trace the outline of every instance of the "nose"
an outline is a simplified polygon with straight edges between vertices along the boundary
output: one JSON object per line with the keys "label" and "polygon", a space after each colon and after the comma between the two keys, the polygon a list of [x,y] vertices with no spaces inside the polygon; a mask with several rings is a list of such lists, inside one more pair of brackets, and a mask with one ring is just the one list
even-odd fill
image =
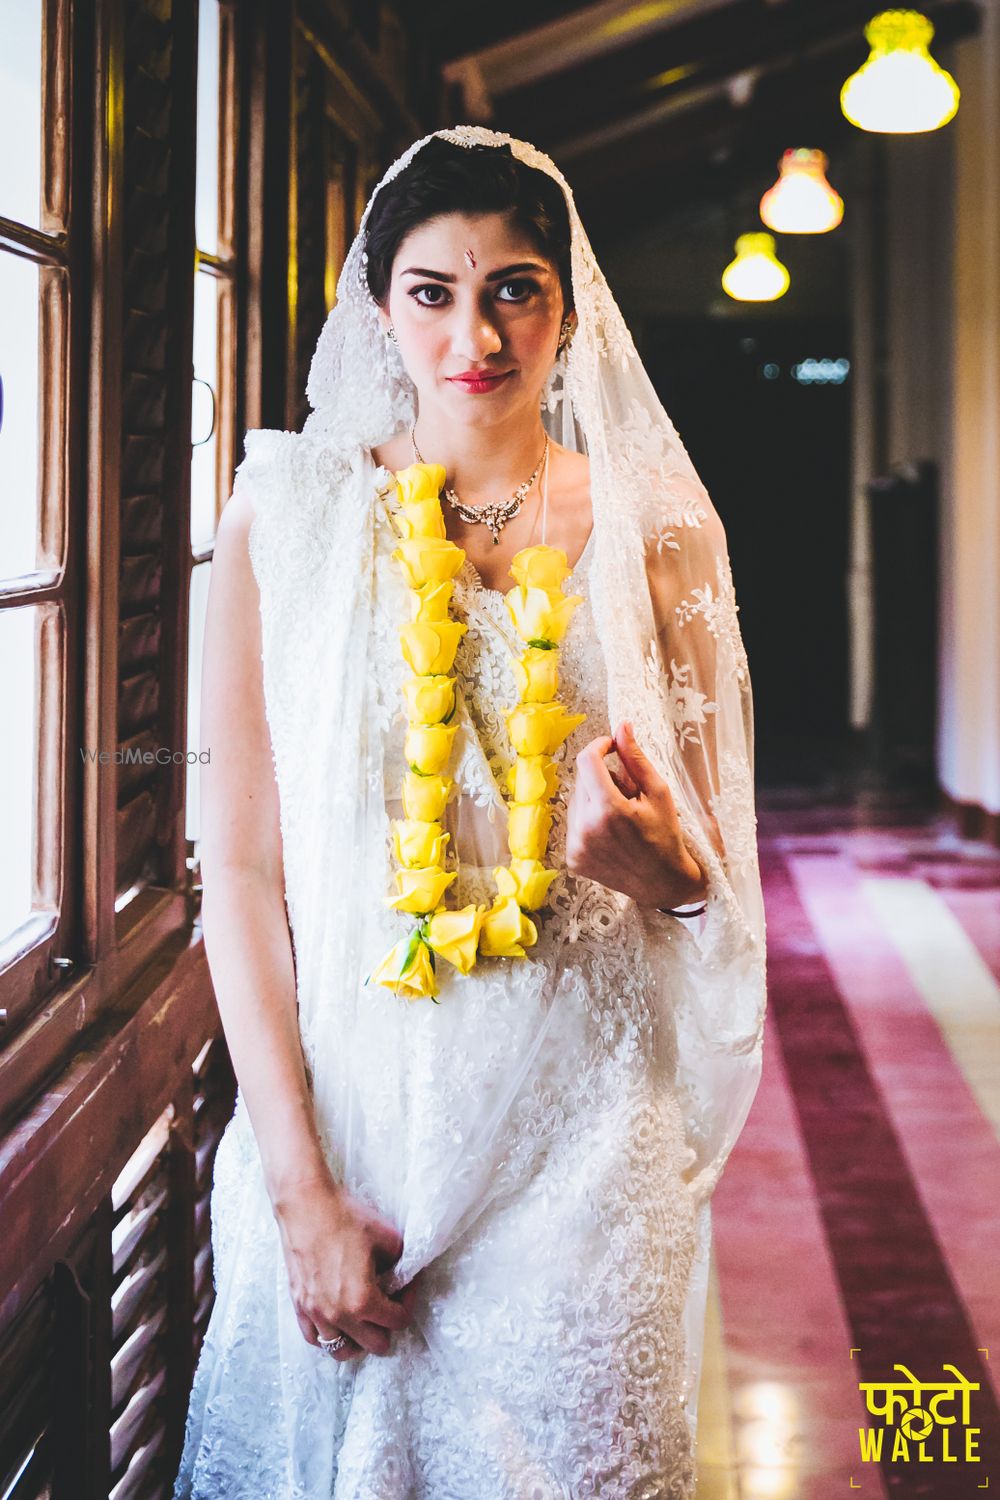
{"label": "nose", "polygon": [[503,341],[495,324],[478,302],[473,301],[463,309],[457,305],[455,310],[452,343],[453,354],[457,357],[478,364],[501,349]]}

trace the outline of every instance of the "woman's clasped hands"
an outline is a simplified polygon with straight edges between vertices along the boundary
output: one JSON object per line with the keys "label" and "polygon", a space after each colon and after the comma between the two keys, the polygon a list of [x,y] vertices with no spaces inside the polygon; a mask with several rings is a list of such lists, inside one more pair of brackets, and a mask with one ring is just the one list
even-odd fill
{"label": "woman's clasped hands", "polygon": [[377,1278],[398,1260],[404,1244],[398,1231],[326,1173],[295,1184],[272,1198],[272,1207],[279,1229],[297,1321],[306,1341],[318,1347],[321,1340],[343,1335],[348,1341],[345,1347],[328,1352],[339,1363],[367,1353],[390,1354],[391,1333],[410,1327],[420,1274],[391,1296],[382,1289]]}
{"label": "woman's clasped hands", "polygon": [[[590,741],[577,755],[575,780],[567,811],[566,862],[568,871],[629,895],[640,905],[667,909],[704,898],[707,887],[706,875],[683,842],[678,815],[668,784],[636,741],[630,722],[622,722],[614,737],[600,736]],[[616,750],[621,768],[616,771],[607,766],[606,757]]]}

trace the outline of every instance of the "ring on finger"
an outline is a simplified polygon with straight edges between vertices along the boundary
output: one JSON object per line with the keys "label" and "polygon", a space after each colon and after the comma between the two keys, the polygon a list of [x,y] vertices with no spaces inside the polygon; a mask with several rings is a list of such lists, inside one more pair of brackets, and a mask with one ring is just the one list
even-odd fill
{"label": "ring on finger", "polygon": [[331,1355],[340,1351],[349,1346],[350,1340],[342,1334],[338,1334],[333,1337],[328,1339],[318,1335],[318,1345],[326,1353]]}

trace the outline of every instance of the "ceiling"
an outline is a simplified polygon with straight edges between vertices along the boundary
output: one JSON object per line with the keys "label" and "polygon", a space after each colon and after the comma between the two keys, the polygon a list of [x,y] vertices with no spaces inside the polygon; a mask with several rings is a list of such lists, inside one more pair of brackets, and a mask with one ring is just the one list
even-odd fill
{"label": "ceiling", "polygon": [[[581,6],[553,0],[506,0],[503,5],[470,4],[468,0],[404,0],[400,8],[442,65],[450,87],[450,121],[480,120],[532,141],[551,154],[570,179],[584,219],[603,241],[634,229],[671,209],[727,198],[750,182],[773,179],[778,158],[788,145],[819,146],[832,156],[855,131],[839,111],[839,86],[869,55],[862,28],[879,7],[870,0],[604,0]],[[974,0],[933,0],[922,7],[935,24],[934,51],[978,30],[979,12]]]}

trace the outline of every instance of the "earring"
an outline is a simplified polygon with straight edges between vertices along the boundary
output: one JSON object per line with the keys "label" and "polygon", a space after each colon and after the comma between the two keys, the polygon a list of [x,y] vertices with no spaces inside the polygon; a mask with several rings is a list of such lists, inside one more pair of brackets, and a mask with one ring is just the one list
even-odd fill
{"label": "earring", "polygon": [[559,364],[554,363],[540,395],[540,408],[543,413],[555,414],[563,398],[564,373]]}
{"label": "earring", "polygon": [[398,344],[397,336],[393,325],[391,323],[386,330],[387,337],[394,343]]}
{"label": "earring", "polygon": [[557,348],[557,356],[562,354],[568,347],[571,341],[573,332],[573,326],[571,318],[567,317],[563,322],[560,329],[560,336]]}

